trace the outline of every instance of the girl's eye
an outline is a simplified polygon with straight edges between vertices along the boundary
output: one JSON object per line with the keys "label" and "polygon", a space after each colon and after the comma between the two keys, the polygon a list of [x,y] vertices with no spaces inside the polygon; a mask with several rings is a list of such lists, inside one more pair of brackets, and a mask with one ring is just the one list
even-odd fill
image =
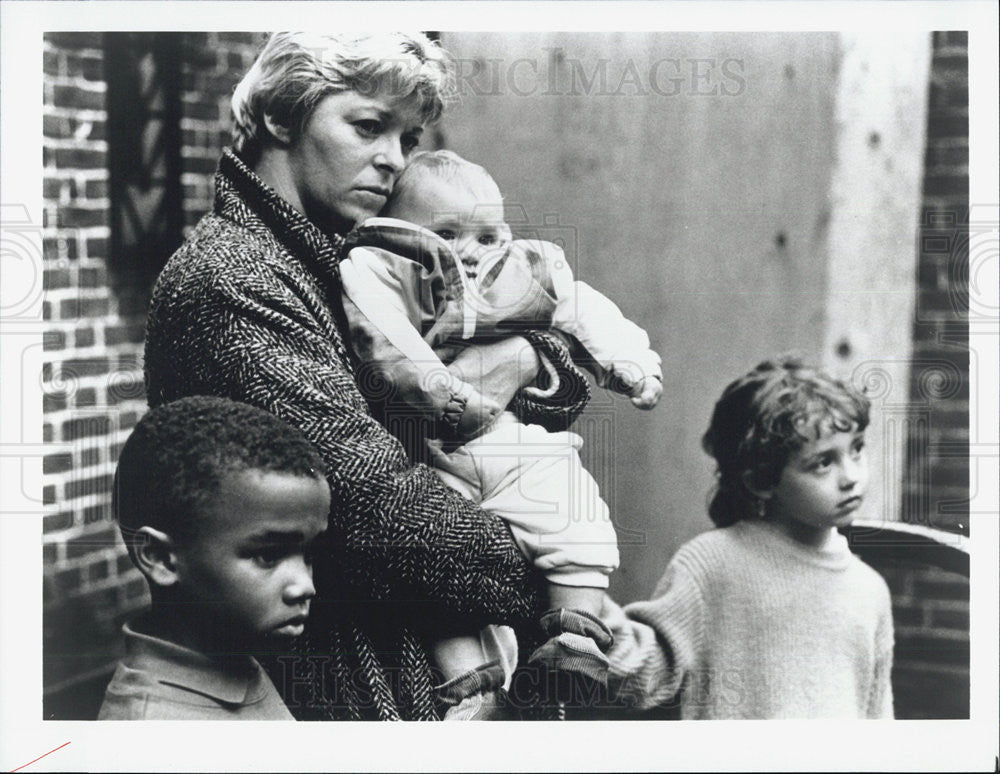
{"label": "girl's eye", "polygon": [[435,232],[437,235],[446,241],[451,241],[455,240],[456,236],[455,231],[448,229],[441,229]]}

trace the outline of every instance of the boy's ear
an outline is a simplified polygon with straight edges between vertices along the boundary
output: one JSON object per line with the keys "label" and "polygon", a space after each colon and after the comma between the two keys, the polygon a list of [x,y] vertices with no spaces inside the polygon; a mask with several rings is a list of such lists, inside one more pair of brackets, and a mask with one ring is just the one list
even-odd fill
{"label": "boy's ear", "polygon": [[178,582],[176,547],[169,535],[150,526],[144,526],[137,530],[138,537],[133,547],[133,558],[138,568],[149,581],[161,587],[168,587]]}
{"label": "boy's ear", "polygon": [[773,495],[773,488],[760,488],[754,478],[753,471],[744,471],[741,477],[742,482],[748,491],[749,491],[758,498],[762,500],[769,500]]}
{"label": "boy's ear", "polygon": [[270,134],[283,145],[290,145],[292,142],[292,133],[289,127],[276,122],[270,114],[265,113],[264,118],[265,127]]}

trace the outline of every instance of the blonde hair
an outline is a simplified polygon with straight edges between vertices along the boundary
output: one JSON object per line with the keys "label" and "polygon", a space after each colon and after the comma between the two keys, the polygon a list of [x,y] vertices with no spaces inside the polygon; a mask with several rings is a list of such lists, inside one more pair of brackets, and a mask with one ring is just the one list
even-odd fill
{"label": "blonde hair", "polygon": [[423,151],[414,154],[396,182],[386,210],[391,212],[393,204],[413,192],[420,182],[428,177],[442,180],[462,186],[471,192],[478,198],[491,195],[498,187],[495,181],[483,166],[467,160],[450,150]]}
{"label": "blonde hair", "polygon": [[234,149],[251,164],[269,138],[264,121],[265,114],[274,122],[289,129],[294,137],[298,137],[318,103],[329,94],[352,90],[365,94],[387,93],[401,99],[418,99],[423,122],[432,122],[440,116],[453,91],[453,66],[447,53],[422,33],[349,33],[323,34],[300,32],[279,32],[271,35],[258,57],[235,89],[232,99],[234,122]]}

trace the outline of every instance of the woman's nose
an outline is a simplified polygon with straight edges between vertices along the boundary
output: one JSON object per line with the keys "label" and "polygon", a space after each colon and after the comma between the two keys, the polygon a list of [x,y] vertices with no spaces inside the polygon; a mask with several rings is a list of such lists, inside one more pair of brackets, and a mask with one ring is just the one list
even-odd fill
{"label": "woman's nose", "polygon": [[406,165],[406,157],[403,151],[401,138],[388,133],[383,138],[374,160],[376,165],[388,171],[394,176],[398,176]]}
{"label": "woman's nose", "polygon": [[290,573],[283,590],[283,599],[288,604],[297,604],[311,599],[316,593],[312,578],[312,569],[302,556],[291,561],[289,572]]}

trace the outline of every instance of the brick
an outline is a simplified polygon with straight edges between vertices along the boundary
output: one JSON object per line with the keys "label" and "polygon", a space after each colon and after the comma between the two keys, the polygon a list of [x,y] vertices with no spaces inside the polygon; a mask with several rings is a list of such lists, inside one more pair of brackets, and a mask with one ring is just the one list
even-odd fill
{"label": "brick", "polygon": [[107,198],[108,194],[108,180],[96,179],[86,181],[85,190],[85,196],[89,199],[100,199]]}
{"label": "brick", "polygon": [[80,463],[81,467],[89,467],[100,463],[102,457],[101,450],[97,448],[87,448],[80,453]]}
{"label": "brick", "polygon": [[48,565],[55,564],[58,560],[58,546],[54,543],[45,543],[42,547],[42,554],[43,562]]}
{"label": "brick", "polygon": [[59,311],[60,319],[72,319],[84,317],[101,317],[109,314],[110,304],[108,298],[95,298],[93,299],[66,299],[61,302]]}
{"label": "brick", "polygon": [[66,549],[66,559],[75,559],[100,550],[104,550],[115,545],[115,530],[109,526],[88,535],[84,535],[67,542]]}
{"label": "brick", "polygon": [[104,475],[82,480],[68,481],[65,486],[65,499],[70,500],[82,497],[91,496],[97,494],[105,494],[110,492],[112,487],[113,476],[109,474]]}
{"label": "brick", "polygon": [[139,343],[143,342],[145,333],[145,326],[141,323],[130,323],[132,324],[110,326],[106,327],[104,333],[105,343],[108,347],[123,343]]}
{"label": "brick", "polygon": [[110,521],[110,513],[111,509],[110,502],[98,505],[90,506],[84,509],[83,514],[83,520],[84,524],[88,525],[103,521]]}
{"label": "brick", "polygon": [[95,333],[93,328],[88,327],[76,330],[74,334],[74,343],[76,348],[82,348],[92,346],[95,342]]}
{"label": "brick", "polygon": [[43,71],[45,75],[60,75],[62,71],[62,58],[59,53],[52,51],[45,51],[43,54]]}
{"label": "brick", "polygon": [[93,582],[105,579],[109,577],[110,567],[108,560],[105,559],[87,566],[87,581]]}
{"label": "brick", "polygon": [[54,514],[47,514],[43,516],[43,533],[48,534],[57,531],[70,528],[73,524],[73,511],[64,511]]}
{"label": "brick", "polygon": [[969,183],[968,176],[949,171],[939,174],[932,170],[924,178],[924,190],[926,194],[943,196],[954,195],[968,197],[969,189]]}
{"label": "brick", "polygon": [[67,396],[63,393],[44,393],[42,397],[43,399],[43,413],[50,413],[65,410],[68,405]]}
{"label": "brick", "polygon": [[958,115],[944,116],[932,115],[929,120],[928,125],[928,135],[931,137],[967,137],[969,124],[967,115]]}
{"label": "brick", "polygon": [[89,228],[108,225],[108,212],[106,208],[88,208],[72,206],[64,206],[59,209],[59,226],[65,228]]}
{"label": "brick", "polygon": [[95,49],[99,49],[103,48],[103,37],[101,33],[97,32],[47,32],[44,36],[44,40],[59,48],[72,49],[80,49],[84,48]]}
{"label": "brick", "polygon": [[105,110],[105,93],[101,91],[96,91],[85,89],[76,86],[54,85],[54,105],[61,108],[70,108],[80,110]]}
{"label": "brick", "polygon": [[45,267],[43,274],[43,290],[53,290],[69,288],[71,284],[71,274],[68,268],[51,267]]}
{"label": "brick", "polygon": [[967,578],[943,574],[938,577],[916,577],[914,595],[926,600],[948,600],[969,601],[969,582]]}
{"label": "brick", "polygon": [[95,388],[81,388],[77,391],[74,403],[74,408],[85,408],[94,407],[97,402],[97,394]]}
{"label": "brick", "polygon": [[67,239],[63,237],[53,238],[47,237],[43,239],[43,258],[47,261],[58,260],[64,258],[72,260],[76,258],[76,244],[75,239]]}
{"label": "brick", "polygon": [[140,598],[148,593],[148,588],[144,579],[140,578],[126,583],[123,589],[123,597],[130,600]]}
{"label": "brick", "polygon": [[62,169],[96,169],[105,168],[107,161],[107,151],[82,148],[54,148],[55,165]]}
{"label": "brick", "polygon": [[72,468],[72,455],[68,453],[48,454],[43,459],[43,473],[46,474],[60,473],[68,471]]}
{"label": "brick", "polygon": [[136,569],[127,553],[118,556],[116,560],[116,570],[118,576],[122,576]]}
{"label": "brick", "polygon": [[72,377],[101,376],[108,373],[110,368],[108,358],[104,357],[96,358],[77,358],[64,361],[61,365],[60,372],[63,378]]}
{"label": "brick", "polygon": [[924,616],[923,610],[918,607],[912,606],[898,606],[894,605],[892,612],[894,625],[898,627],[905,626],[919,627],[923,626]]}
{"label": "brick", "polygon": [[62,436],[65,441],[73,441],[82,438],[109,434],[112,428],[110,417],[103,415],[68,420],[62,424]]}
{"label": "brick", "polygon": [[182,159],[182,167],[184,172],[208,175],[214,174],[218,164],[218,160],[217,156],[207,157],[199,157],[189,156]]}
{"label": "brick", "polygon": [[100,238],[88,238],[86,241],[86,253],[88,258],[106,258],[108,254],[108,240]]}
{"label": "brick", "polygon": [[130,429],[135,426],[139,418],[137,412],[125,412],[120,415],[120,425],[122,429]]}
{"label": "brick", "polygon": [[77,589],[81,585],[82,577],[80,568],[70,568],[72,569],[63,570],[55,574],[54,579],[55,586],[64,593]]}
{"label": "brick", "polygon": [[45,422],[47,423],[43,423],[43,443],[51,443],[53,440],[54,432],[53,427],[51,423]]}
{"label": "brick", "polygon": [[43,505],[54,504],[56,499],[56,489],[54,485],[47,485],[43,487],[42,494]]}
{"label": "brick", "polygon": [[930,622],[932,627],[940,629],[947,629],[965,632],[969,631],[969,610],[941,609],[932,609],[930,612]]}
{"label": "brick", "polygon": [[82,76],[85,80],[92,81],[104,81],[104,70],[103,57],[89,54],[80,54],[68,53],[66,56],[66,64],[67,74],[71,76]]}
{"label": "brick", "polygon": [[45,177],[43,181],[43,198],[48,202],[56,203],[61,197],[64,181],[57,178]]}
{"label": "brick", "polygon": [[206,101],[185,101],[182,107],[182,113],[185,117],[197,119],[217,121],[221,118],[218,104],[212,101],[204,100]]}
{"label": "brick", "polygon": [[897,637],[895,656],[900,662],[915,661],[942,664],[967,665],[969,661],[969,645],[968,640],[946,637],[936,637],[930,634],[908,637]]}
{"label": "brick", "polygon": [[58,351],[64,349],[66,345],[66,336],[65,332],[57,330],[43,331],[43,351]]}

